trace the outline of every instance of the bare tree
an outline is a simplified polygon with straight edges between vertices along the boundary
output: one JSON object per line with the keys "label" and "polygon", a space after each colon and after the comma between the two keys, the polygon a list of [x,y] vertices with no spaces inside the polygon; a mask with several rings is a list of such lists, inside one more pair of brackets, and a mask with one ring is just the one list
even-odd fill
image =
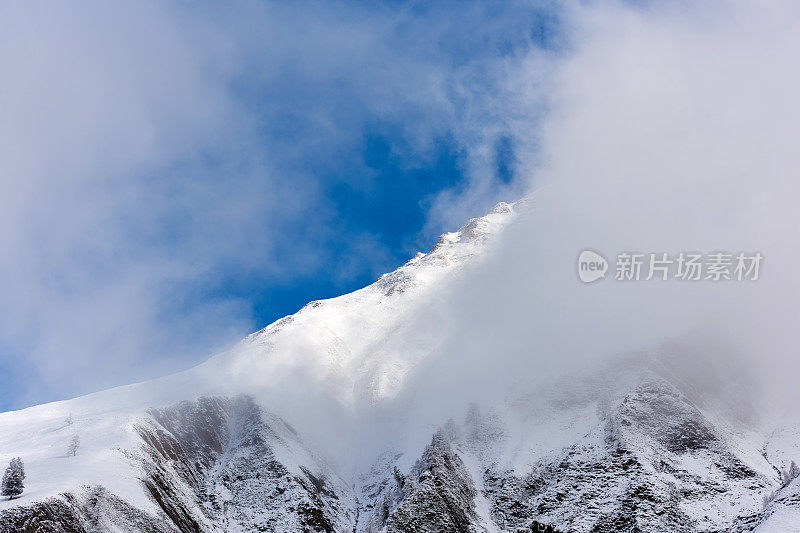
{"label": "bare tree", "polygon": [[80,446],[80,437],[77,432],[72,438],[68,447],[68,455],[75,456],[77,455],[77,452]]}

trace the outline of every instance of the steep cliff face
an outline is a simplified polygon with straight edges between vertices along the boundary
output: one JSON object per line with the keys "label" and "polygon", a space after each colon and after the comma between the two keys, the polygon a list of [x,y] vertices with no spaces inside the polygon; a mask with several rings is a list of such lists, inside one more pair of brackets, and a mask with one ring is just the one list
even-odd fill
{"label": "steep cliff face", "polygon": [[601,415],[596,425],[575,442],[555,454],[538,460],[528,472],[507,472],[494,463],[487,466],[484,481],[493,503],[493,513],[498,523],[507,527],[518,526],[533,517],[568,531],[713,531],[730,529],[738,514],[755,508],[763,491],[770,485],[770,466],[755,448],[747,449],[729,441],[726,435],[668,383],[650,377],[644,380],[610,411]]}
{"label": "steep cliff face", "polygon": [[483,530],[475,509],[476,488],[470,474],[460,456],[453,448],[449,439],[441,431],[436,433],[409,473],[403,474],[396,466],[392,466],[392,478],[385,484],[388,488],[370,506],[371,513],[360,529],[367,532],[387,531],[391,533],[409,531],[427,532],[448,531],[468,533]]}
{"label": "steep cliff face", "polygon": [[183,402],[170,408],[150,411],[152,418],[143,422],[138,429],[144,442],[143,470],[148,474],[143,480],[148,491],[180,531],[344,531],[352,529],[355,518],[352,491],[335,473],[305,447],[291,427],[279,418],[265,413],[248,396],[233,398],[202,398],[196,402]]}
{"label": "steep cliff face", "polygon": [[355,519],[352,491],[324,462],[307,449],[292,428],[280,418],[263,412],[248,396],[232,398],[202,398],[196,402],[183,402],[170,408],[150,411],[151,418],[139,426],[147,455],[142,462],[148,475],[143,481],[153,497],[181,531],[201,531],[206,523],[223,530],[266,531],[343,531],[351,529]]}

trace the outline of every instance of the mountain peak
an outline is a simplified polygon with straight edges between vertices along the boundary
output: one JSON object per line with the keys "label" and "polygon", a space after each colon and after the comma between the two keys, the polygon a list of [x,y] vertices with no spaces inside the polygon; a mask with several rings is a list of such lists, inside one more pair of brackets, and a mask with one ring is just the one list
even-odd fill
{"label": "mountain peak", "polygon": [[[478,259],[495,236],[499,235],[517,216],[516,204],[501,202],[484,216],[472,219],[455,231],[442,234],[437,243],[426,253],[419,252],[402,266],[379,277],[374,283],[357,291],[334,298],[309,302],[294,314],[278,320],[246,338],[237,350],[213,358],[216,371],[229,372],[234,368],[238,378],[254,384],[264,376],[276,376],[277,369],[310,372],[326,382],[338,384],[336,398],[346,406],[364,402],[372,404],[384,398],[394,397],[401,389],[404,375],[428,354],[438,342],[434,340],[438,332],[410,332],[420,326],[413,319],[417,311],[444,280],[456,275],[462,267]],[[426,342],[421,343],[416,339],[426,335]]]}

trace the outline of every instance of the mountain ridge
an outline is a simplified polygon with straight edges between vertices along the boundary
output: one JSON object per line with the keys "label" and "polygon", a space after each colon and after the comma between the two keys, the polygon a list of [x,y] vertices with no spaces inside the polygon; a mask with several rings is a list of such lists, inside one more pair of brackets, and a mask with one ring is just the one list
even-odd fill
{"label": "mountain ridge", "polygon": [[[403,440],[409,423],[400,411],[385,410],[398,396],[410,371],[435,352],[445,327],[425,314],[446,283],[484,256],[494,238],[515,218],[523,203],[498,205],[490,212],[441,237],[438,243],[364,289],[332,299],[310,302],[298,311],[245,338],[239,345],[183,373],[0,415],[0,460],[22,455],[29,470],[22,498],[0,502],[0,532],[124,532],[318,531],[368,533],[456,531],[472,532],[529,531],[534,528],[581,532],[690,531],[800,531],[800,500],[797,479],[785,473],[791,461],[800,457],[800,425],[787,420],[773,429],[744,407],[756,405],[730,360],[718,358],[727,348],[683,339],[657,349],[657,357],[631,353],[529,390],[514,388],[497,405],[464,405],[462,419],[439,420],[434,426],[421,428],[424,443]],[[341,443],[350,458],[336,456],[337,446],[324,441],[331,432],[354,433]],[[73,435],[80,435],[82,445],[75,457],[66,454]],[[377,444],[363,441],[373,433],[378,434]]]}

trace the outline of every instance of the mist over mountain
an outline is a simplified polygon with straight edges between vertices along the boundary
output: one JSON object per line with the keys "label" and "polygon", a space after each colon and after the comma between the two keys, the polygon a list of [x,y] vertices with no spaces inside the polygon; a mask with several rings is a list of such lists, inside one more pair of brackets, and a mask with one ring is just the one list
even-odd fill
{"label": "mist over mountain", "polygon": [[[421,59],[459,30],[425,22],[359,11],[363,25],[343,26],[338,10],[307,22],[317,30],[334,21],[324,43],[349,43],[342,28],[366,27],[357,48],[346,45],[324,60],[302,46],[292,51],[299,77],[325,79],[324,94],[338,94],[331,72],[372,72],[381,65],[388,94],[356,75],[341,84],[382,113],[431,115],[433,122],[408,132],[406,152],[420,158],[440,125],[455,120],[451,133],[468,161],[464,188],[444,188],[426,197],[423,226],[447,229],[403,264],[354,292],[310,302],[194,366],[153,379],[0,415],[0,464],[15,462],[8,475],[15,497],[0,500],[0,532],[126,532],[321,531],[358,533],[556,531],[565,532],[800,531],[800,426],[796,310],[800,248],[796,237],[800,78],[794,66],[800,47],[800,11],[794,3],[735,2],[702,4],[562,3],[557,14],[565,38],[523,46],[536,35],[501,40],[499,28],[517,28],[513,11],[478,10],[494,22],[475,29],[475,41],[489,41],[506,55],[477,54],[473,39],[457,40],[477,62]],[[275,257],[224,238],[262,210],[289,229],[288,245],[304,249],[318,234],[301,231],[314,208],[313,183],[303,181],[280,208],[243,200],[207,203],[231,225],[199,224],[221,238],[205,241],[166,271],[143,268],[130,286],[109,285],[75,322],[61,317],[38,334],[27,311],[18,317],[28,345],[87,354],[60,362],[53,372],[72,361],[117,363],[98,346],[124,346],[125,367],[150,353],[142,347],[164,338],[165,345],[211,349],[236,318],[226,307],[202,310],[176,327],[149,328],[152,309],[126,294],[151,294],[151,277],[185,272],[193,257],[208,266],[237,258],[256,266]],[[357,234],[341,251],[375,265],[389,262],[369,235]],[[113,329],[120,315],[96,323],[85,317],[103,316],[101,301],[148,311],[128,329]],[[503,138],[512,145],[514,178],[498,186],[488,174]],[[584,284],[578,275],[578,257],[587,250],[608,263],[605,277]],[[317,125],[337,124],[341,114],[322,112],[314,93],[297,95]],[[704,269],[693,279],[678,275],[688,255],[701,257]],[[737,256],[763,259],[758,269],[736,279]],[[369,160],[402,161],[399,154],[375,141]],[[404,29],[421,37],[409,50],[394,45]],[[11,274],[25,270],[27,255],[12,255]],[[202,121],[204,132],[227,120],[225,112]],[[622,267],[636,256],[644,262],[635,277]],[[664,279],[649,268],[658,257],[667,265]],[[724,276],[713,275],[713,259],[728,261]],[[389,59],[382,62],[363,52],[369,43]],[[481,207],[495,196],[508,196],[488,211]],[[280,38],[298,27],[271,27]],[[121,330],[120,344],[99,341]],[[23,294],[10,275],[8,293]],[[301,156],[269,169],[284,171]],[[211,47],[224,57],[223,38]],[[244,42],[262,35],[251,28]],[[74,331],[75,347],[62,342]]]}
{"label": "mist over mountain", "polygon": [[[552,343],[563,333],[529,326],[537,340],[495,336],[517,331],[519,324],[496,325],[497,314],[509,311],[485,299],[483,309],[441,307],[445,303],[462,303],[465,290],[492,269],[491,258],[512,241],[514,228],[528,224],[537,204],[535,197],[497,207],[454,232],[443,234],[436,245],[362,290],[330,300],[315,301],[193,369],[156,380],[0,415],[3,454],[24,457],[27,476],[25,496],[1,502],[0,531],[510,531],[541,526],[561,531],[705,531],[789,528],[798,521],[794,459],[800,453],[797,421],[776,411],[756,378],[754,361],[728,333],[702,328],[646,349],[558,361]],[[472,333],[463,329],[460,321],[470,318]]]}

